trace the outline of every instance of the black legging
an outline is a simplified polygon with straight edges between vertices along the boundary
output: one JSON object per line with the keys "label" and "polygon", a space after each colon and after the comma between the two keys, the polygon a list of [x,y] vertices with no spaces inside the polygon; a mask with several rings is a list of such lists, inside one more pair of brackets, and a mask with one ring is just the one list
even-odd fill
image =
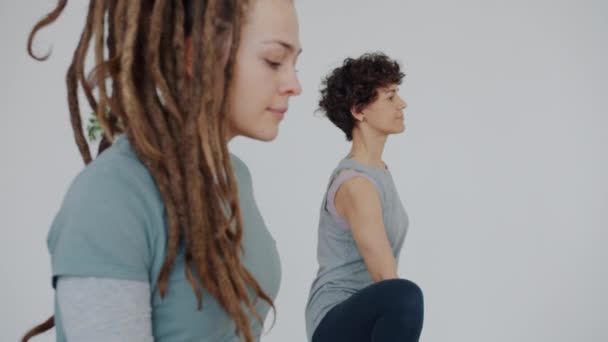
{"label": "black legging", "polygon": [[423,322],[423,295],[421,289],[413,282],[403,279],[392,279],[375,283],[361,290],[329,311],[322,320],[313,335],[312,342],[318,342],[418,342]]}

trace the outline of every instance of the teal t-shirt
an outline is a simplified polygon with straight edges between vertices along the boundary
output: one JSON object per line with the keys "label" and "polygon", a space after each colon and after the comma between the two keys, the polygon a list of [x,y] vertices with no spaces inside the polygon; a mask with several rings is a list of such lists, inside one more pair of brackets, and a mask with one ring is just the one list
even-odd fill
{"label": "teal t-shirt", "polygon": [[[59,276],[81,276],[143,281],[150,283],[153,333],[155,341],[165,342],[182,341],[239,341],[235,334],[235,325],[216,300],[207,292],[203,292],[203,309],[198,311],[196,297],[185,276],[183,252],[179,254],[172,268],[167,295],[161,300],[157,286],[157,279],[165,258],[167,239],[167,219],[160,194],[150,173],[138,159],[125,136],[120,136],[115,143],[82,171],[73,182],[51,227],[48,237],[48,246],[52,261],[53,286]],[[244,224],[243,247],[243,263],[271,298],[276,298],[281,278],[280,262],[274,239],[267,229],[254,198],[251,177],[246,165],[233,155],[232,160],[238,182],[239,198]],[[59,311],[56,303],[55,314],[57,341],[65,341]],[[255,305],[262,317],[266,317],[270,306],[260,298]],[[252,329],[258,337],[264,329],[251,314]]]}

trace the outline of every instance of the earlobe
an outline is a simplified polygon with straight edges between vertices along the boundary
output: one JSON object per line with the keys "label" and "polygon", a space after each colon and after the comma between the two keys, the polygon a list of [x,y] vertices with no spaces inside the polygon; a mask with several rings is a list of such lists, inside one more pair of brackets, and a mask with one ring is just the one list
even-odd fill
{"label": "earlobe", "polygon": [[228,34],[226,38],[224,38],[220,44],[219,51],[220,52],[219,56],[220,64],[223,70],[226,67],[228,60],[230,57],[230,53],[232,45],[232,35]]}
{"label": "earlobe", "polygon": [[365,121],[365,115],[362,110],[359,110],[355,107],[357,106],[353,106],[350,111],[352,116],[356,121],[361,122]]}

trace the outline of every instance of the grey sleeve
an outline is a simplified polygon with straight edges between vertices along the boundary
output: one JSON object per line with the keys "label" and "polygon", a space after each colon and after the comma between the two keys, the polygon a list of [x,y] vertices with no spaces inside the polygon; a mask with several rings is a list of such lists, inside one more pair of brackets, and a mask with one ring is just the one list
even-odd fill
{"label": "grey sleeve", "polygon": [[90,342],[113,341],[153,342],[151,317],[150,286],[147,282],[106,278],[60,276],[57,282],[57,299],[64,332],[68,341],[73,342],[86,341]]}

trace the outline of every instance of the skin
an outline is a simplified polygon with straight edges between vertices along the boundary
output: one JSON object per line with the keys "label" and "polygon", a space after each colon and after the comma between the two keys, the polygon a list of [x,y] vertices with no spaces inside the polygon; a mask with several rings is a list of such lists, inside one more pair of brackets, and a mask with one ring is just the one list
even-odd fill
{"label": "skin", "polygon": [[[354,239],[372,278],[376,282],[388,279],[398,278],[396,263],[386,234],[383,220],[380,196],[374,185],[368,180],[362,177],[355,177],[345,181],[336,193],[335,204],[338,213],[349,223]],[[375,101],[359,111],[353,108],[351,112],[353,116],[357,121],[353,133],[353,140],[351,152],[348,157],[367,166],[379,168],[387,168],[382,159],[382,154],[387,139],[389,135],[402,133],[405,129],[404,116],[404,111],[408,104],[398,95],[397,85],[391,85],[385,88],[378,89],[378,97]]]}
{"label": "skin", "polygon": [[[290,97],[299,95],[302,91],[295,67],[298,57],[302,50],[299,35],[299,26],[293,0],[255,0],[252,5],[242,28],[241,39],[234,66],[228,101],[228,136],[229,140],[237,136],[242,136],[262,141],[272,141],[278,134],[279,126],[287,111]],[[189,71],[191,75],[191,43],[189,39],[186,43],[187,65],[190,65]],[[225,65],[227,53],[223,53],[221,63]],[[224,46],[227,50],[230,45],[228,41]]]}

